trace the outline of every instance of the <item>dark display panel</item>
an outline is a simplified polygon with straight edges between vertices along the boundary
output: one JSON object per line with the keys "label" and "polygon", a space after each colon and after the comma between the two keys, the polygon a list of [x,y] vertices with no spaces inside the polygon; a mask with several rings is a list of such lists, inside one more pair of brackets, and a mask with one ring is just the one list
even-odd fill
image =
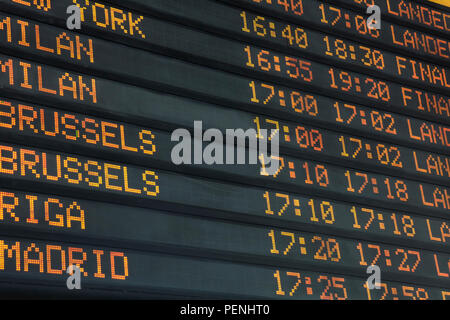
{"label": "dark display panel", "polygon": [[[2,56],[5,71],[0,80],[3,86],[2,93],[6,96],[33,96],[34,100],[52,103],[49,99],[64,102],[63,107],[76,103],[78,111],[81,104],[90,110],[115,115],[134,117],[133,121],[139,121],[144,117],[177,124],[191,125],[198,115],[205,114],[205,110],[217,107],[174,96],[170,96],[119,83],[34,63],[28,60],[17,59],[10,56]],[[220,95],[221,101],[230,101],[229,104],[241,106],[245,109],[263,111],[285,117],[291,120],[295,116],[295,120],[308,123],[315,122],[322,127],[337,126],[362,135],[377,136],[399,143],[416,145],[422,148],[448,154],[449,136],[450,130],[448,126],[366,107],[328,98],[259,81],[250,81],[246,87],[232,87],[244,97]],[[232,118],[234,122],[240,120],[230,108],[220,108],[222,114],[226,115],[225,119]],[[67,74],[78,81],[69,88],[68,86],[60,87],[66,80]],[[237,78],[223,74],[222,82],[232,85]],[[131,99],[130,107],[125,110],[119,108],[127,99]],[[133,92],[132,98],[124,97],[123,91]],[[221,119],[216,113],[211,113],[210,118]],[[204,116],[202,120],[210,126],[214,127]],[[28,66],[25,75],[23,66]],[[166,113],[167,108],[175,111]]]}
{"label": "dark display panel", "polygon": [[[0,13],[0,169],[0,281],[30,281],[30,285],[65,287],[67,265],[82,265],[83,284],[91,289],[128,290],[146,297],[153,294],[198,297],[326,299],[448,299],[450,292],[450,228],[449,91],[445,36],[386,23],[384,27],[395,32],[418,32],[414,34],[440,45],[437,56],[427,46],[397,50],[395,41],[390,43],[385,32],[364,32],[365,17],[330,3],[295,1],[215,1],[181,2],[113,1],[76,3],[82,7],[83,27],[78,33],[65,29],[65,9],[72,1],[38,2],[1,0]],[[266,140],[261,129],[276,129],[280,134],[280,166],[275,174],[268,174],[264,161],[254,165],[173,165],[171,131],[181,127],[195,133],[194,121],[203,120],[203,129],[256,129],[258,140]],[[366,268],[371,265],[380,265],[383,281],[379,290],[368,290]],[[308,19],[324,20],[308,26]],[[254,150],[244,149],[247,158]],[[367,45],[369,36],[377,40]]]}
{"label": "dark display panel", "polygon": [[365,281],[352,276],[346,277],[328,273],[311,272],[295,269],[256,266],[227,262],[146,253],[138,251],[121,251],[103,246],[93,246],[66,244],[50,241],[19,240],[15,238],[3,237],[0,243],[3,249],[11,251],[11,256],[1,262],[0,267],[3,271],[0,277],[25,281],[44,279],[53,285],[58,282],[65,266],[69,263],[77,264],[82,268],[85,284],[95,288],[105,286],[112,288],[132,289],[136,291],[166,293],[173,293],[176,287],[178,293],[187,293],[204,297],[206,292],[217,296],[233,298],[270,298],[342,300],[347,299],[367,299],[371,300],[390,299],[411,299],[419,300],[448,298],[449,294],[447,289],[425,286],[411,285],[407,283],[391,282],[382,283],[382,289],[375,291],[369,291],[364,287]]}
{"label": "dark display panel", "polygon": [[[449,110],[449,97],[444,94],[424,91],[419,87],[414,88],[395,82],[344,70],[333,66],[315,62],[276,51],[222,38],[171,24],[160,26],[153,26],[151,30],[160,29],[161,37],[153,36],[151,46],[156,50],[168,51],[190,56],[195,61],[211,62],[216,67],[246,75],[250,73],[257,77],[289,85],[294,88],[301,86],[317,92],[324,92],[333,96],[341,96],[367,104],[377,103],[390,109],[404,110],[405,106],[413,108],[415,114],[425,113],[439,115],[438,118],[448,118]],[[4,43],[4,51],[18,53],[27,59],[31,55],[43,61],[54,59],[65,66],[69,62],[88,70],[140,86],[150,86],[154,85],[177,86],[183,90],[200,91],[202,95],[208,94],[217,98],[217,90],[223,82],[222,73],[197,66],[189,66],[176,60],[166,58],[99,39],[73,35],[73,40],[64,33],[68,42],[58,49],[62,29],[39,24],[29,21],[25,30],[14,16],[9,16],[11,28],[16,35],[11,30],[11,39]],[[191,76],[197,73],[204,73],[202,79],[208,79],[208,84],[197,80],[167,77],[178,72]],[[252,79],[235,76],[234,85],[240,91],[248,89]],[[134,57],[132,60],[125,60],[120,65],[116,63],[124,56]],[[175,71],[161,74],[156,73],[163,65],[165,70]],[[43,43],[54,43],[49,47],[41,48]],[[39,31],[26,35],[31,30],[36,29],[36,25]],[[22,31],[27,39],[25,43],[20,40],[23,36]],[[428,72],[427,66],[424,71],[431,75],[432,69]],[[36,42],[36,35],[39,35],[39,42]],[[24,49],[28,54],[23,56]],[[446,79],[443,73],[440,78]],[[171,38],[170,34],[178,34]]]}
{"label": "dark display panel", "polygon": [[[446,217],[450,208],[450,193],[447,187],[368,172],[330,165],[315,161],[303,160],[286,156],[280,156],[279,168],[273,175],[269,175],[264,165],[225,165],[215,164],[211,166],[204,164],[198,166],[214,168],[219,175],[240,178],[245,178],[249,181],[264,181],[265,185],[301,192],[332,196],[344,199],[353,199],[390,207],[403,208],[418,212],[426,209],[428,213]],[[136,196],[145,199],[153,199],[168,196],[160,192],[160,187],[169,190],[174,187],[169,182],[174,178],[171,173],[157,174],[154,170],[143,167],[121,165],[117,163],[111,163],[43,150],[5,144],[0,146],[1,154],[1,176],[19,181],[43,182],[56,185],[76,187],[86,190],[96,190]],[[233,188],[225,185],[224,189]],[[176,195],[182,199],[183,195]]]}
{"label": "dark display panel", "polygon": [[[76,238],[89,243],[91,239],[119,247],[144,249],[162,248],[168,252],[182,252],[196,249],[210,256],[220,251],[223,259],[227,255],[233,260],[240,260],[295,267],[301,266],[326,271],[332,268],[336,272],[364,277],[368,265],[375,264],[395,275],[387,278],[397,280],[404,275],[413,275],[425,284],[448,285],[448,267],[446,263],[450,257],[449,253],[434,253],[428,250],[408,248],[367,241],[349,239],[316,233],[297,231],[291,229],[213,221],[206,218],[195,218],[148,210],[121,206],[101,205],[99,203],[70,198],[54,198],[42,195],[18,193],[2,190],[1,197],[4,210],[3,222],[10,228],[25,229],[29,232],[52,231],[56,237],[71,236],[72,241]],[[413,217],[399,219],[408,237],[413,238],[416,232]],[[328,202],[324,216],[326,223],[332,224],[334,219],[333,206]],[[427,224],[436,226],[439,220],[428,220]],[[364,227],[370,227],[370,220]],[[356,217],[355,224],[360,224]],[[385,223],[377,221],[381,226]],[[188,234],[183,230],[189,230]]]}
{"label": "dark display panel", "polygon": [[[389,76],[397,77],[401,81],[412,82],[416,85],[424,84],[441,90],[450,88],[450,69],[421,61],[350,41],[334,37],[326,33],[320,32],[249,12],[227,6],[217,5],[210,9],[214,12],[220,12],[220,18],[212,17],[207,23],[232,34],[249,36],[253,40],[263,40],[282,49],[289,49],[293,53],[317,56],[327,63],[334,62],[349,64],[357,70],[362,68]],[[189,39],[198,38],[198,42],[207,42],[210,46],[212,42],[209,38],[202,41],[200,37],[179,26],[147,16],[144,16],[131,12],[138,22],[133,29],[121,29],[116,26],[117,21],[108,22],[113,19],[111,10],[118,10],[113,7],[106,6],[102,8],[93,5],[83,7],[84,19],[94,29],[106,31],[132,39],[142,46],[144,42],[147,48],[152,45],[168,45],[177,50],[190,53],[194,49],[178,48],[168,43],[169,34],[178,34],[180,38],[184,38],[183,32]],[[54,10],[60,9],[61,13],[71,1],[60,1]],[[20,29],[24,36],[34,28],[30,25],[25,29]],[[115,26],[114,30],[105,30],[107,22]],[[58,12],[54,11],[51,16],[61,16]],[[218,46],[225,47],[228,45],[217,42]],[[12,32],[12,41],[15,42],[14,32]],[[367,29],[364,18],[362,25]],[[16,24],[13,19],[10,24]],[[48,16],[45,12],[41,11],[44,15]]]}
{"label": "dark display panel", "polygon": [[[371,168],[382,173],[389,172],[396,175],[421,179],[425,182],[430,181],[446,185],[450,176],[450,161],[447,156],[399,146],[318,128],[273,119],[239,111],[234,111],[239,119],[232,121],[220,120],[222,127],[253,128],[261,141],[268,138],[261,133],[263,129],[274,130],[281,133],[280,148],[286,153],[304,158],[320,155],[321,160],[359,167],[361,169]],[[129,157],[146,157],[165,162],[169,165],[171,161],[171,150],[178,143],[172,142],[169,133],[150,128],[60,111],[56,109],[39,106],[32,106],[23,102],[3,98],[0,102],[0,130],[19,143],[25,143],[30,137],[45,140],[55,147],[67,144],[66,149],[70,151],[73,145],[98,150],[123,153]],[[219,121],[210,119],[211,127],[216,128]],[[195,163],[193,157],[190,163]],[[223,128],[223,135],[227,134]]]}

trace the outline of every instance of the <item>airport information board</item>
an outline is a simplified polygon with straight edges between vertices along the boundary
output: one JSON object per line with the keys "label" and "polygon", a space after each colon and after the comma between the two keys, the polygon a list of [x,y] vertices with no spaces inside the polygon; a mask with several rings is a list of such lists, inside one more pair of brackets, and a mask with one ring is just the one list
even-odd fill
{"label": "airport information board", "polygon": [[[0,290],[7,294],[11,285],[36,292],[89,296],[286,299],[416,299],[450,299],[450,9],[433,3],[391,0],[101,0],[0,0]],[[174,164],[171,155],[177,143],[170,134],[180,127],[195,135],[214,128],[226,136],[227,129],[256,129],[255,140],[270,140],[263,128],[279,134],[280,150],[278,171],[269,173],[262,159],[255,164]],[[80,266],[82,290],[75,292],[66,289],[67,266]],[[81,30],[68,30],[66,8],[75,4],[81,9]],[[368,29],[366,7],[375,4],[381,8],[381,29]],[[381,268],[381,289],[367,287],[367,268],[373,264]],[[193,151],[203,153],[204,141],[192,139]]]}

